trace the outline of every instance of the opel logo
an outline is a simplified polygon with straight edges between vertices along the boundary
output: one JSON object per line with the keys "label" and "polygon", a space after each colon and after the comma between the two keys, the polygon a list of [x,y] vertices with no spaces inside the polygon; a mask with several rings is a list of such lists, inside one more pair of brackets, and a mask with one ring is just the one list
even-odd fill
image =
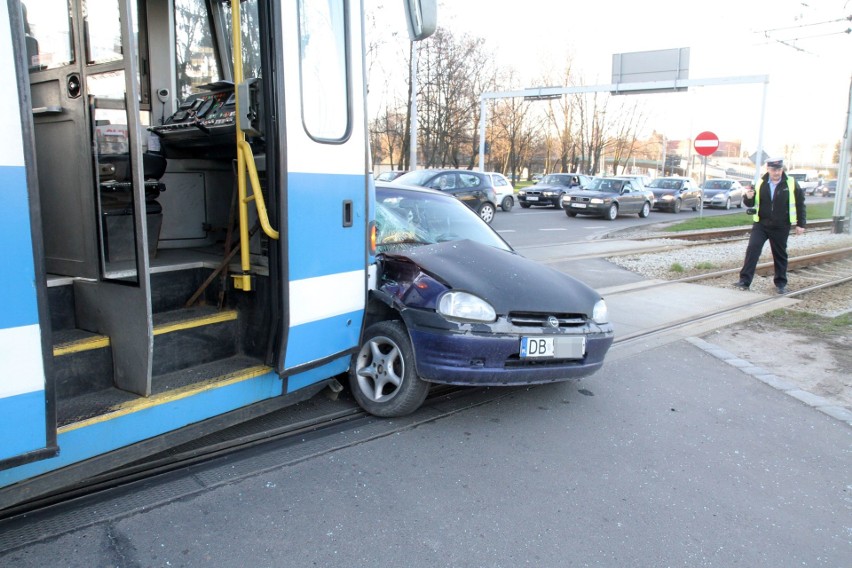
{"label": "opel logo", "polygon": [[554,328],[558,328],[559,326],[559,321],[556,317],[552,316],[548,316],[547,323],[550,327]]}

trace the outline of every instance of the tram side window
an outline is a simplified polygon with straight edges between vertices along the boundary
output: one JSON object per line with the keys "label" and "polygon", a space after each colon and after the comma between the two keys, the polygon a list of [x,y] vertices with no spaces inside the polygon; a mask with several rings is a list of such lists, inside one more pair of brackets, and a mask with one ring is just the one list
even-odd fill
{"label": "tram side window", "polygon": [[[27,61],[30,71],[39,71],[61,67],[75,61],[71,23],[68,10],[67,0],[40,0],[21,4],[22,8],[25,30],[27,49]],[[27,9],[27,4],[31,4],[31,9]]]}
{"label": "tram side window", "polygon": [[342,0],[299,0],[299,22],[302,101],[303,123],[309,135],[318,140],[340,141],[349,134],[349,118],[345,12]]}
{"label": "tram side window", "polygon": [[184,99],[194,92],[195,88],[217,81],[222,78],[215,50],[214,39],[210,24],[206,0],[175,0],[174,7],[175,22],[177,87],[180,99]]}

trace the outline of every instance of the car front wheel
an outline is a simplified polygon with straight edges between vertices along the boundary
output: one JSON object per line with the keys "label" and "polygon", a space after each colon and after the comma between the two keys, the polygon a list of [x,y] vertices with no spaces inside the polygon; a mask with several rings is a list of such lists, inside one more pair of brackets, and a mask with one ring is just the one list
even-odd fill
{"label": "car front wheel", "polygon": [[366,411],[376,416],[387,417],[403,416],[411,413],[421,406],[428,393],[429,384],[416,375],[413,349],[404,325],[398,321],[382,321],[371,326],[366,330],[360,350],[353,359],[350,371],[350,385],[353,395],[360,406]]}
{"label": "car front wheel", "polygon": [[614,203],[610,205],[610,206],[605,215],[605,219],[612,221],[616,219],[618,214],[618,204]]}
{"label": "car front wheel", "polygon": [[731,207],[731,202],[730,198],[727,198],[725,204],[724,203],[724,208],[725,210],[729,210]]}
{"label": "car front wheel", "polygon": [[478,213],[481,218],[487,223],[491,223],[494,217],[495,213],[495,207],[489,202],[487,202],[482,204],[479,208]]}
{"label": "car front wheel", "polygon": [[680,199],[677,199],[674,204],[673,207],[672,211],[676,214],[680,212],[681,210],[682,203]]}
{"label": "car front wheel", "polygon": [[510,212],[514,204],[514,199],[510,196],[505,196],[501,203],[501,209],[505,212]]}
{"label": "car front wheel", "polygon": [[521,208],[527,209],[531,207],[532,206],[528,203],[521,202],[520,204]]}
{"label": "car front wheel", "polygon": [[565,210],[567,216],[573,218],[577,216],[577,214],[575,211],[567,210],[566,208],[566,212]]}
{"label": "car front wheel", "polygon": [[640,219],[641,218],[646,218],[648,217],[650,213],[651,207],[649,202],[645,202],[639,214]]}

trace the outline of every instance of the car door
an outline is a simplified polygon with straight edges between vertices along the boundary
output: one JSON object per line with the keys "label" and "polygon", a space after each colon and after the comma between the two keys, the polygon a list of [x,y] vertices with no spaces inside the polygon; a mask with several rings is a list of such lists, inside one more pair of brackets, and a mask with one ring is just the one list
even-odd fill
{"label": "car door", "polygon": [[644,194],[633,187],[632,183],[629,181],[625,181],[622,187],[619,208],[619,213],[636,213],[640,211],[643,203],[644,203]]}

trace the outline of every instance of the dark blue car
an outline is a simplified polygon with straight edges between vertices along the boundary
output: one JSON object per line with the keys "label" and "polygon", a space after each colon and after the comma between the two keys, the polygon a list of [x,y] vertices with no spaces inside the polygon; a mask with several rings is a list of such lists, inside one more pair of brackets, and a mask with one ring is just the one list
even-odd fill
{"label": "dark blue car", "polygon": [[371,322],[367,322],[359,353],[354,357],[349,380],[355,397],[366,410],[379,416],[398,416],[412,412],[424,401],[430,383],[465,385],[526,385],[574,379],[590,375],[600,368],[614,337],[604,301],[594,289],[563,273],[519,255],[477,215],[452,198],[431,190],[378,185],[376,204],[377,282],[370,299]]}

